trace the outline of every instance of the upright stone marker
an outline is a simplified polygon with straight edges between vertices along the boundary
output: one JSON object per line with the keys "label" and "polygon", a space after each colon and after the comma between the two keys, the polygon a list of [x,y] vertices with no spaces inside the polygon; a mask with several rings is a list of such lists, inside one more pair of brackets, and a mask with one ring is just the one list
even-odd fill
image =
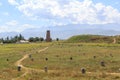
{"label": "upright stone marker", "polygon": [[44,70],[47,74],[48,70],[48,67],[46,66],[45,65]]}
{"label": "upright stone marker", "polygon": [[21,71],[21,66],[18,66],[18,71]]}
{"label": "upright stone marker", "polygon": [[48,61],[48,58],[45,58],[46,61]]}
{"label": "upright stone marker", "polygon": [[105,67],[105,63],[106,62],[102,61],[100,63],[102,67]]}
{"label": "upright stone marker", "polygon": [[81,73],[84,74],[86,73],[86,70],[83,68],[81,68]]}

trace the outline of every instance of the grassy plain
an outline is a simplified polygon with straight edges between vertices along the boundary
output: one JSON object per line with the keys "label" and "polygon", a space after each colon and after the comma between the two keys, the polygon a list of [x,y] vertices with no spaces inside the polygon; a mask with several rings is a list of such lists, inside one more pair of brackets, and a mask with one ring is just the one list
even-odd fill
{"label": "grassy plain", "polygon": [[[23,44],[9,44],[1,45],[0,48],[0,80],[10,80],[13,78],[18,77],[25,72],[24,71],[23,69],[21,72],[18,72],[16,67],[14,64],[15,62],[21,58],[26,54],[31,53],[31,58],[28,58],[24,60],[22,64],[27,67],[30,68],[37,69],[38,71],[33,71],[29,72],[26,76],[20,78],[19,80],[120,80],[120,75],[117,73],[120,73],[119,68],[120,70],[120,46],[119,44],[115,44],[97,43],[70,43],[58,42],[55,42],[51,43],[43,43]],[[45,65],[46,66],[48,67],[48,73],[45,73],[44,71],[39,72],[39,69],[40,70],[44,70]],[[82,74],[81,72],[81,68],[85,68],[87,73],[86,74]],[[48,49],[46,51],[40,52],[38,51],[45,47],[47,47],[48,45]],[[101,60],[105,62],[105,67],[102,67],[100,64]],[[8,57],[9,61],[5,61]],[[96,56],[96,58],[93,57]],[[48,60],[45,59],[47,58]]]}
{"label": "grassy plain", "polygon": [[15,77],[17,77],[24,73],[24,71],[19,72],[17,71],[17,67],[14,65],[16,61],[23,57],[23,55],[27,54],[28,53],[32,52],[36,49],[40,49],[44,47],[45,45],[46,47],[45,43],[42,47],[42,44],[37,44],[31,43],[33,44],[6,44],[0,45],[0,80],[10,80]]}

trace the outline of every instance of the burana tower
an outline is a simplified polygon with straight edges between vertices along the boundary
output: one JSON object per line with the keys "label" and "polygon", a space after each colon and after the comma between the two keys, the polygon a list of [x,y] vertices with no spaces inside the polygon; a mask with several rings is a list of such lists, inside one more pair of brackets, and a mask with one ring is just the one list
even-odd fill
{"label": "burana tower", "polygon": [[50,30],[47,30],[46,35],[46,42],[51,42],[52,40],[50,36]]}

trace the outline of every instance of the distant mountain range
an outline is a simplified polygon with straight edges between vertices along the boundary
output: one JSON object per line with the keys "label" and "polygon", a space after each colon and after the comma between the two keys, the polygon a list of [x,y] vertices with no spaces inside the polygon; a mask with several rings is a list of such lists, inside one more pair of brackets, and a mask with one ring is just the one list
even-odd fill
{"label": "distant mountain range", "polygon": [[60,26],[47,27],[35,28],[27,29],[19,33],[17,32],[4,32],[0,33],[0,38],[4,38],[8,36],[10,37],[20,34],[22,34],[26,39],[30,37],[44,37],[45,39],[46,34],[46,30],[50,29],[51,31],[51,35],[53,39],[59,38],[62,39],[66,39],[74,35],[87,34],[103,35],[110,35],[108,36],[115,35],[119,35],[120,33],[120,29],[119,31],[120,27],[119,29],[120,25],[118,24],[112,24],[98,25],[94,25],[78,24],[72,24],[68,25]]}

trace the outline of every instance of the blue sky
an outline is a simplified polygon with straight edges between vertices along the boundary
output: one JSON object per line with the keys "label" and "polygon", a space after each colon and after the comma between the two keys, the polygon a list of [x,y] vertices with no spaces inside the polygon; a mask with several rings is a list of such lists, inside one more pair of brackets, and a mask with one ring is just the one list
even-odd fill
{"label": "blue sky", "polygon": [[[112,30],[113,29],[115,29],[114,25],[116,26],[116,24],[119,31],[120,29],[120,0],[0,0],[0,33],[3,32],[10,32],[14,31],[17,32],[21,32],[27,29],[34,28],[41,28],[43,27],[47,29],[48,27],[46,26],[61,26],[60,28],[61,28],[65,29],[62,26],[76,24],[86,24],[92,26],[90,25],[101,25],[101,24],[105,25],[110,24],[114,24]],[[109,29],[108,27],[104,27],[104,28]],[[85,26],[81,27],[84,28],[84,27]],[[75,27],[74,25],[73,27]],[[99,27],[101,26],[97,26]]]}

